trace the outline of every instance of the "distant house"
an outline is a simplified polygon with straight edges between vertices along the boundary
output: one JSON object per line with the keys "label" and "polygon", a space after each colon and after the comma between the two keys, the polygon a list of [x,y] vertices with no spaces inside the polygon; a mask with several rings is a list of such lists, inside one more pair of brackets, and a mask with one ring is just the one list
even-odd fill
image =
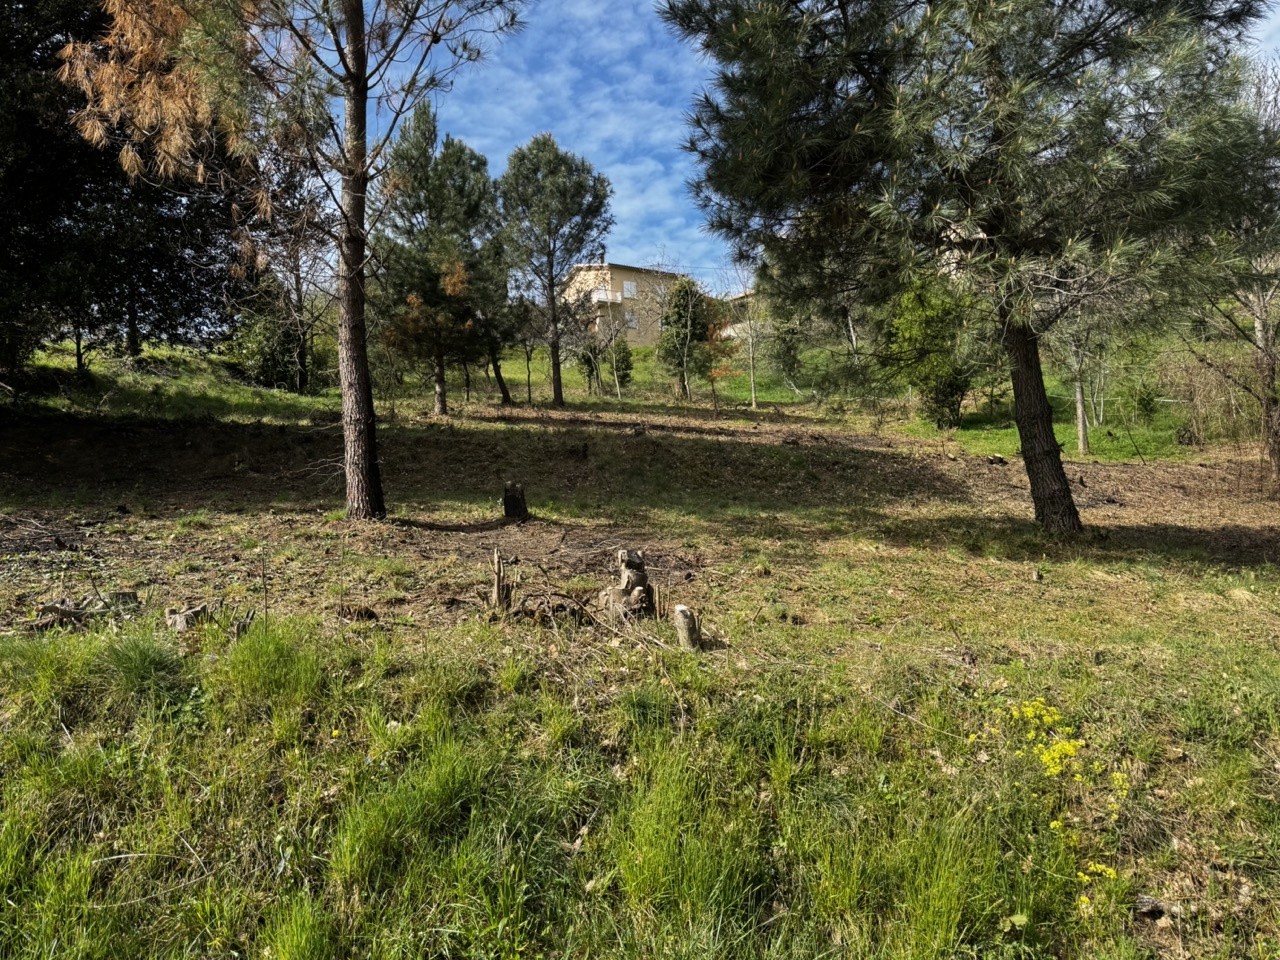
{"label": "distant house", "polygon": [[723,302],[725,306],[725,324],[721,331],[720,336],[725,340],[743,339],[747,333],[748,312],[757,307],[756,291],[754,289],[724,298]]}
{"label": "distant house", "polygon": [[685,275],[654,268],[637,267],[614,263],[578,264],[571,269],[566,286],[566,295],[570,300],[585,296],[595,309],[594,329],[600,331],[621,332],[630,344],[640,346],[653,345],[658,339],[660,318],[665,309],[668,291],[673,283]]}

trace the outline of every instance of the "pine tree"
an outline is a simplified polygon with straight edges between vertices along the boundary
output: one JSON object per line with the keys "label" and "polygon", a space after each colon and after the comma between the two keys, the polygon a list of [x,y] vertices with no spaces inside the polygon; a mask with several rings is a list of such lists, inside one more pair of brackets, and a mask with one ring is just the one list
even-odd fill
{"label": "pine tree", "polygon": [[419,106],[392,153],[384,227],[373,241],[379,264],[377,306],[388,322],[390,339],[400,351],[427,361],[433,370],[436,414],[447,414],[445,371],[447,362],[470,363],[488,361],[503,333],[497,328],[506,304],[506,270],[498,230],[496,186],[488,173],[487,160],[461,141],[446,135],[441,142],[429,103]]}
{"label": "pine tree", "polygon": [[570,270],[577,263],[603,258],[604,239],[614,222],[610,209],[612,189],[606,176],[595,171],[588,160],[561,149],[550,134],[541,134],[510,154],[506,171],[499,183],[501,205],[517,281],[531,309],[539,317],[550,352],[554,405],[564,405],[561,369],[561,348],[567,314],[577,313],[565,303],[565,289]]}
{"label": "pine tree", "polygon": [[671,285],[665,309],[659,321],[661,330],[655,352],[657,359],[676,379],[682,399],[692,399],[692,377],[706,376],[711,368],[711,352],[709,346],[713,317],[708,298],[695,281],[688,278],[680,278]]}
{"label": "pine tree", "polygon": [[885,302],[920,279],[948,278],[978,305],[971,324],[1003,349],[1012,374],[1017,424],[1037,519],[1048,530],[1071,533],[1082,527],[1062,465],[1043,379],[1039,338],[1061,318],[1100,297],[1154,298],[1177,279],[1181,259],[1204,251],[1212,234],[1258,183],[1262,144],[1254,117],[1234,103],[1241,75],[1230,48],[1267,8],[1260,0],[1214,0],[1178,5],[1148,0],[666,0],[664,16],[719,65],[713,86],[695,105],[690,146],[702,165],[699,193],[713,224],[747,255],[766,254],[775,267],[864,302]]}
{"label": "pine tree", "polygon": [[51,0],[10,5],[0,43],[0,250],[0,382],[19,369],[31,351],[50,338],[66,336],[74,342],[81,371],[92,346],[123,345],[136,355],[145,339],[203,340],[226,324],[225,301],[237,291],[230,271],[236,260],[229,205],[212,189],[197,189],[182,197],[157,185],[129,179],[115,160],[84,142],[67,119],[85,104],[82,96],[58,81],[59,51],[71,39],[88,40],[102,31],[106,18],[94,0]]}

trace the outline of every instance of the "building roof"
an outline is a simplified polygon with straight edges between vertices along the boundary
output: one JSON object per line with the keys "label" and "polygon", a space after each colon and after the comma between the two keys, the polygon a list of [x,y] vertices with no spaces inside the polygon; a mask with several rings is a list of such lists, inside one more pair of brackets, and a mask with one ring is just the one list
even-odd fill
{"label": "building roof", "polygon": [[686,275],[679,272],[659,269],[651,267],[643,267],[611,262],[591,263],[575,264],[570,270],[571,274],[579,270],[602,269],[618,269],[671,277],[682,277]]}

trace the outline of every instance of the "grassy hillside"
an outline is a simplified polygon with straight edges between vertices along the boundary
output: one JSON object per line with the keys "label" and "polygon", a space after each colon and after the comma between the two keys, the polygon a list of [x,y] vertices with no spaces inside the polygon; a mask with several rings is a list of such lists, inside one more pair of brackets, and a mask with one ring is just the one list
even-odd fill
{"label": "grassy hillside", "polygon": [[[91,393],[49,391],[40,403],[7,411],[0,456],[0,957],[740,957],[1275,958],[1280,952],[1280,534],[1248,464],[1219,449],[1189,461],[1069,463],[1089,534],[1057,543],[1034,528],[1020,464],[993,465],[966,443],[798,406],[726,413],[654,401],[501,412],[482,396],[442,423],[411,395],[398,397],[382,443],[394,524],[341,521],[333,398],[292,398],[237,386],[220,366],[173,354],[145,373],[102,372]],[[707,626],[708,650],[679,651],[670,625],[493,615],[482,602],[494,549],[509,560],[518,598],[567,610],[594,605],[619,546],[641,547],[667,600],[696,608]],[[43,602],[139,593],[88,624],[33,629]],[[502,480],[524,481],[536,519],[508,528],[493,522]],[[163,609],[219,602],[217,619],[180,634],[164,624]]]}

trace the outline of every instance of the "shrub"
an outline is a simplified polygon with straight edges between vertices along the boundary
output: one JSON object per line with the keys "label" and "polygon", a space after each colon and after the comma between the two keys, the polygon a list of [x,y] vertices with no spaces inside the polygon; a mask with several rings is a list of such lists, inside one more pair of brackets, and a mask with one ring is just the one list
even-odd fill
{"label": "shrub", "polygon": [[608,358],[611,373],[620,387],[626,387],[631,384],[633,377],[633,359],[630,346],[624,337],[619,336],[611,348]]}

